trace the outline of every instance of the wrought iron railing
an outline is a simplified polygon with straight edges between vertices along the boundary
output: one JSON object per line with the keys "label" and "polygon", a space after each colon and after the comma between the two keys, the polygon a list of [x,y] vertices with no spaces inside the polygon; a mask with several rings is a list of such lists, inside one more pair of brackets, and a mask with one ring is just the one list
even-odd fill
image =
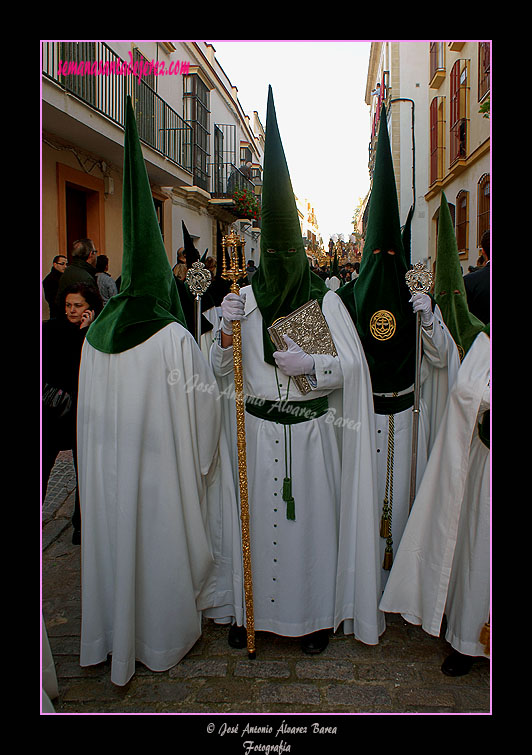
{"label": "wrought iron railing", "polygon": [[233,163],[210,163],[210,186],[209,190],[212,196],[216,198],[231,198],[235,190],[247,189],[254,193],[254,183],[239,169]]}
{"label": "wrought iron railing", "polygon": [[[139,76],[127,71],[128,61],[124,61],[105,42],[42,42],[42,74],[124,129],[126,94],[131,95],[135,111],[140,139],[179,167],[192,173],[192,127],[176,112]],[[72,63],[71,68],[67,66],[65,75],[65,62]]]}

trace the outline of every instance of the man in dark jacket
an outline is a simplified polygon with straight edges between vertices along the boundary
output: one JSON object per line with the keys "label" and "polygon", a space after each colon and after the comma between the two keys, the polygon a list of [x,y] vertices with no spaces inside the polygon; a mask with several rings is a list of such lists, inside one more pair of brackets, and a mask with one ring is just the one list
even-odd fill
{"label": "man in dark jacket", "polygon": [[53,260],[52,268],[42,282],[45,298],[49,306],[50,314],[50,318],[57,317],[61,312],[56,303],[56,298],[61,277],[64,273],[67,265],[67,257],[63,255],[56,255]]}
{"label": "man in dark jacket", "polygon": [[72,252],[72,258],[60,280],[57,297],[60,297],[64,289],[74,283],[83,282],[93,286],[98,290],[96,275],[96,265],[97,253],[92,239],[82,239],[74,242]]}
{"label": "man in dark jacket", "polygon": [[482,235],[481,242],[482,252],[486,260],[484,266],[477,270],[464,276],[464,281],[469,311],[485,324],[490,323],[490,234],[488,230]]}

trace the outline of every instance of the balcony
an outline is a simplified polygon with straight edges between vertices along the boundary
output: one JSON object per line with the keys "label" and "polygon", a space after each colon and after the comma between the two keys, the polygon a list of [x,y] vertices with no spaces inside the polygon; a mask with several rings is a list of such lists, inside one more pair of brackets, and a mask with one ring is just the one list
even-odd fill
{"label": "balcony", "polygon": [[255,218],[252,212],[248,213],[242,210],[234,198],[235,191],[240,192],[245,192],[254,198],[260,211],[260,199],[255,192],[255,183],[232,163],[219,163],[209,164],[209,191],[212,197],[211,203],[222,207],[238,218],[245,218],[253,220],[255,227],[260,227],[260,218]]}
{"label": "balcony", "polygon": [[[121,59],[105,42],[43,42],[42,47],[42,73],[45,78],[53,82],[85,104],[122,128],[125,126],[125,113],[126,95],[130,94],[135,111],[140,140],[155,150],[172,163],[188,172],[192,172],[192,128],[140,77],[127,72],[128,63]],[[71,64],[70,73],[64,75],[64,62]]]}

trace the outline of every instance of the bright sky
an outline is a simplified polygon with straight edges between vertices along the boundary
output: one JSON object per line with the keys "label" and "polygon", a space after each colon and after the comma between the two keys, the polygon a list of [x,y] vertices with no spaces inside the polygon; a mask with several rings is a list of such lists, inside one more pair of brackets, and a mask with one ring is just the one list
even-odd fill
{"label": "bright sky", "polygon": [[214,47],[217,60],[238,92],[238,99],[245,113],[251,116],[256,109],[265,128],[268,85],[272,87],[279,128],[295,193],[302,199],[307,198],[315,208],[318,226],[326,248],[331,235],[343,233],[346,241],[353,230],[351,221],[357,204],[369,190],[368,151],[370,124],[369,108],[364,101],[371,41],[238,40],[230,41],[207,40]]}

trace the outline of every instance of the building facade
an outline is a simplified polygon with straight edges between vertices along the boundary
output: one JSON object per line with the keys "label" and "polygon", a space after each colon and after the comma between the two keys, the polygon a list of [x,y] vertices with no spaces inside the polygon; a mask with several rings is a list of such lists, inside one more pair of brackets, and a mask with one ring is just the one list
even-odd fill
{"label": "building facade", "polygon": [[[245,239],[245,258],[259,260],[261,174],[265,132],[256,112],[250,117],[243,112],[236,91],[215,55],[215,47],[203,42],[102,42],[42,42],[42,253],[42,278],[47,274],[57,253],[70,257],[73,242],[80,238],[92,238],[98,251],[110,257],[109,273],[116,279],[120,274],[122,261],[122,184],[125,95],[131,96],[155,206],[170,265],[175,265],[178,250],[183,246],[183,220],[200,254],[216,257],[217,237],[234,229]],[[43,317],[48,317],[48,307],[43,297]]]}
{"label": "building facade", "polygon": [[429,258],[433,263],[436,258],[438,217],[442,190],[444,191],[454,219],[461,266],[465,275],[470,266],[475,267],[481,250],[481,234],[491,229],[490,177],[491,167],[489,106],[490,98],[491,46],[489,41],[473,42],[431,42],[429,49],[429,107],[430,127],[429,182],[425,196],[429,220]]}
{"label": "building facade", "polygon": [[300,224],[301,232],[305,246],[307,255],[311,263],[315,264],[324,250],[323,245],[323,241],[320,233],[315,209],[311,201],[307,198],[301,198],[295,194],[296,205]]}
{"label": "building facade", "polygon": [[434,268],[436,258],[438,217],[442,191],[444,191],[454,219],[461,263],[464,274],[478,262],[481,234],[490,227],[490,122],[484,111],[489,110],[491,42],[441,42],[414,41],[410,42],[373,42],[371,46],[365,101],[370,107],[371,129],[369,149],[369,168],[371,176],[374,163],[381,106],[385,103],[396,179],[401,223],[405,224],[409,210],[413,207],[411,251],[413,263],[421,261]]}

